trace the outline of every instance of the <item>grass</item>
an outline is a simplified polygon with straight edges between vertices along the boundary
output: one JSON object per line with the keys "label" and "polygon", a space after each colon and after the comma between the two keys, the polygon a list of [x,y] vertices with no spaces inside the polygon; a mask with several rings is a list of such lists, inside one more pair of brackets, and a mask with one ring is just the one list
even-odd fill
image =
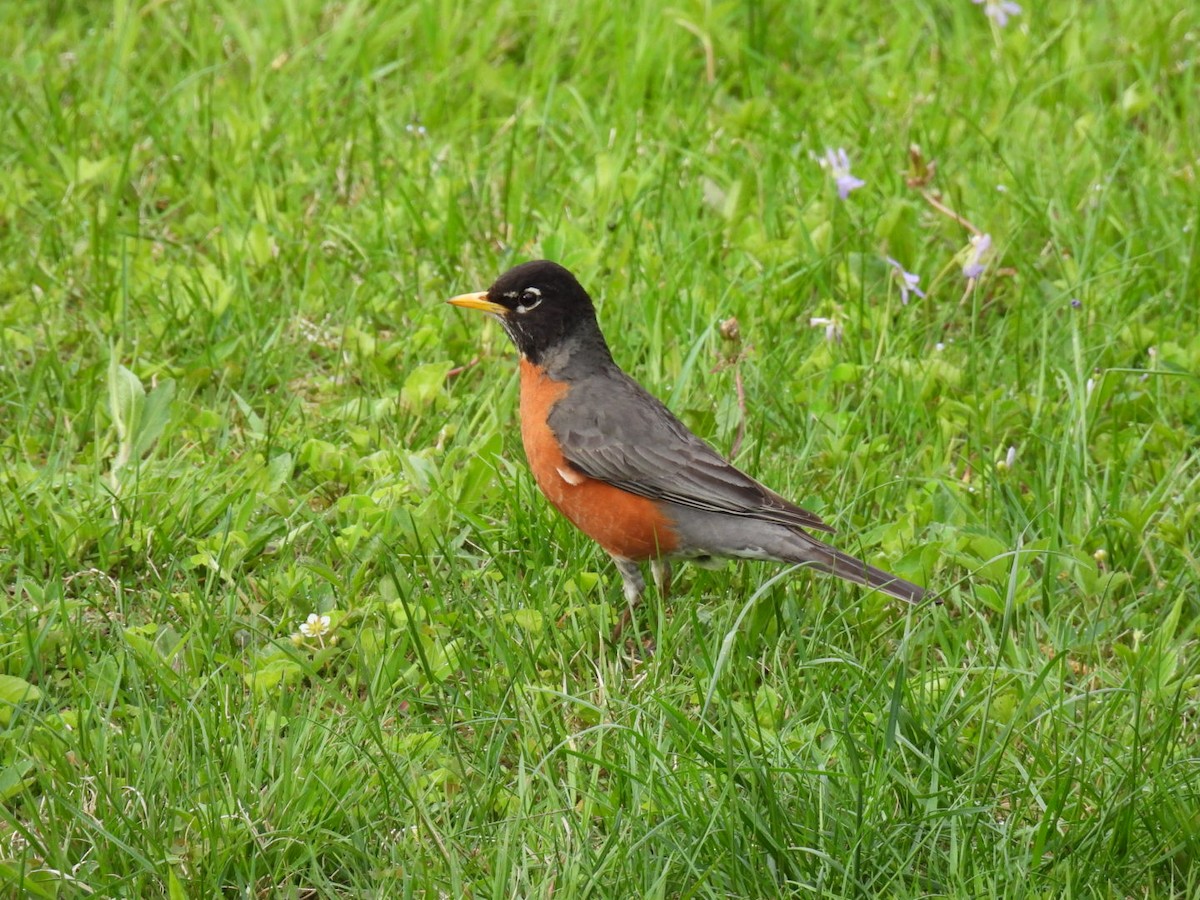
{"label": "grass", "polygon": [[[1,7],[0,376],[0,880],[9,895],[44,896],[1183,896],[1199,892],[1200,448],[1200,211],[1196,15],[1169,3],[1034,3],[1000,29],[973,3],[625,4],[612,13],[584,4],[313,4],[10,3]],[[621,603],[618,577],[601,553],[546,507],[525,469],[515,425],[515,363],[501,331],[440,302],[540,255],[568,264],[595,295],[618,360],[720,449],[746,428],[737,463],[838,526],[840,545],[936,590],[946,605],[909,610],[849,586],[759,563],[685,572],[642,616],[658,650],[640,660],[603,642]],[[816,158],[840,146],[865,184],[842,201]],[[902,304],[886,255],[919,275],[927,296]],[[967,282],[972,227],[992,238],[982,276]],[[308,638],[297,630],[312,612],[330,616],[328,632]],[[740,322],[741,356],[718,335],[727,317]]]}

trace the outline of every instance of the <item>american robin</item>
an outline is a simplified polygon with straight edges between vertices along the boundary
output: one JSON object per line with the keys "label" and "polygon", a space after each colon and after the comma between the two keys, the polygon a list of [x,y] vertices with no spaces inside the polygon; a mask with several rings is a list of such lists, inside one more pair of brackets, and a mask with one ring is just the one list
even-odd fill
{"label": "american robin", "polygon": [[559,264],[544,260],[524,263],[504,272],[487,291],[459,295],[447,301],[455,306],[487,312],[499,321],[520,352],[520,420],[524,448],[537,485],[553,505],[611,556],[622,578],[627,608],[614,634],[615,639],[645,590],[640,564],[649,560],[659,592],[666,596],[672,559],[745,558],[802,564],[913,603],[923,599],[923,588],[872,566],[813,537],[809,531],[834,532],[820,517],[794,504],[731,465],[616,365],[599,327],[592,299],[571,273]]}

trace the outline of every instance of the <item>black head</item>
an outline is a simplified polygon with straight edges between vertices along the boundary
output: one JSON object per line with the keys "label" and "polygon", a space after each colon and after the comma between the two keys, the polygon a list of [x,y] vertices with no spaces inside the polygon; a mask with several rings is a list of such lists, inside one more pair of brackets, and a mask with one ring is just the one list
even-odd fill
{"label": "black head", "polygon": [[593,302],[585,290],[566,268],[545,259],[524,263],[508,270],[497,279],[487,291],[457,296],[448,301],[456,306],[485,311],[498,319],[523,356],[536,364],[547,351],[573,337],[600,338]]}

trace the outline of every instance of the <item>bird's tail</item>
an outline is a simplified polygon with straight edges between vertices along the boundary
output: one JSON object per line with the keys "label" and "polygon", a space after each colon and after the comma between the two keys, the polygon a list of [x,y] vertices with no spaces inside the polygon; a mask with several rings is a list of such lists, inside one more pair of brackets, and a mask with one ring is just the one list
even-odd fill
{"label": "bird's tail", "polygon": [[818,571],[833,575],[854,583],[878,589],[894,597],[913,603],[919,603],[925,598],[925,589],[904,579],[868,564],[806,534],[801,533],[805,546],[803,551],[795,554],[789,561],[807,564]]}

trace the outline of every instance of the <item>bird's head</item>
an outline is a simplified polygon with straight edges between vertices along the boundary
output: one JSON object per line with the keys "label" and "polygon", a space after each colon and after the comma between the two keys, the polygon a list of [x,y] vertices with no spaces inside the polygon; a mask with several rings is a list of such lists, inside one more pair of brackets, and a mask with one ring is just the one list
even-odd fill
{"label": "bird's head", "polygon": [[451,298],[448,302],[458,307],[486,312],[499,321],[524,357],[537,364],[545,353],[584,328],[599,334],[593,301],[571,272],[552,261],[538,260],[521,264],[506,271],[486,291],[464,294]]}

